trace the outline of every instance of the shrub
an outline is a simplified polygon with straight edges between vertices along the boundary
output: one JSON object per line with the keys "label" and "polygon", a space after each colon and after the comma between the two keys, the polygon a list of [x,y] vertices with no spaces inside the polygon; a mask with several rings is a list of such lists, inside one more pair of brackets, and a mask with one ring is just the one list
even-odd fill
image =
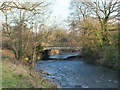
{"label": "shrub", "polygon": [[100,47],[95,40],[94,38],[94,40],[92,39],[91,41],[95,43],[92,44],[89,42],[90,40],[86,40],[86,43],[84,44],[83,51],[82,50],[83,57],[87,58],[87,61],[100,65],[103,65],[111,68],[118,69],[120,70],[120,60],[117,58],[119,58],[118,51],[118,33],[116,30],[115,32],[111,32],[111,38],[110,36],[111,42],[111,44],[107,45],[103,45],[103,48]]}

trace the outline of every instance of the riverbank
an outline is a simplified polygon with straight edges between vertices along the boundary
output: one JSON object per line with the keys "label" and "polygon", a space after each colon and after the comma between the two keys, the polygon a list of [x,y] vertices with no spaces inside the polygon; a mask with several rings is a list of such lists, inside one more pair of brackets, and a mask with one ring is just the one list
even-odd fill
{"label": "riverbank", "polygon": [[41,74],[36,72],[36,71],[28,69],[30,68],[24,65],[21,65],[19,62],[18,64],[8,61],[9,60],[4,60],[2,63],[2,87],[5,88],[54,88],[57,86],[55,85],[51,82],[46,79],[45,79],[41,76],[39,75]]}
{"label": "riverbank", "polygon": [[[115,65],[113,65],[114,63],[110,61],[112,60],[111,59],[109,60],[105,58],[98,58],[97,60],[97,58],[83,57],[82,57],[85,62],[98,66],[102,66],[105,67],[115,70],[120,70],[119,61],[120,60],[116,60],[115,62]],[[76,58],[79,59],[81,58]]]}
{"label": "riverbank", "polygon": [[[120,66],[115,67],[111,65],[111,62],[105,63],[104,64],[105,58],[96,59],[95,61],[94,59],[87,57],[83,57],[82,55],[80,56],[70,57],[66,59],[69,60],[77,60],[75,59],[80,60],[81,59],[85,62],[90,63],[88,64],[92,64],[96,66],[101,66],[115,70],[120,70]],[[117,60],[118,64],[117,62],[116,65],[119,64],[119,60],[118,62]]]}
{"label": "riverbank", "polygon": [[6,55],[2,56],[2,88],[55,88],[58,86],[56,85],[50,81],[42,77],[42,74],[40,72],[36,72],[34,69],[30,69],[30,67],[21,63],[22,62],[16,61],[8,56],[7,55],[5,56]]}
{"label": "riverbank", "polygon": [[[98,65],[108,67],[113,69],[120,70],[120,64],[119,53],[119,49],[118,45],[119,47],[118,36],[118,31],[116,30],[115,32],[111,32],[110,37],[110,43],[108,44],[102,42],[100,46],[99,42],[93,39],[86,39],[86,43],[85,43],[83,48],[82,49],[82,56],[84,59],[85,60],[96,65]],[[86,36],[85,38],[87,38]]]}

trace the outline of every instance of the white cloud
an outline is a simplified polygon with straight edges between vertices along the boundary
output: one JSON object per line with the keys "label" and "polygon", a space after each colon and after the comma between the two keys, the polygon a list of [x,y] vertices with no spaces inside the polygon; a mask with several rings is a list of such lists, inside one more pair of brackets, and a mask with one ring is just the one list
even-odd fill
{"label": "white cloud", "polygon": [[53,17],[56,16],[56,18],[62,19],[66,19],[68,15],[69,11],[68,9],[70,4],[70,1],[72,0],[56,0],[56,2],[54,6],[53,7],[53,16],[52,14]]}

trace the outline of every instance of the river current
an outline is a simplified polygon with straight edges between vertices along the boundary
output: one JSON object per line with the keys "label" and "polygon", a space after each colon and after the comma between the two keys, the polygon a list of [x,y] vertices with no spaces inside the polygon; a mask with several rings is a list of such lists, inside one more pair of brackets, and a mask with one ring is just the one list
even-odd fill
{"label": "river current", "polygon": [[[60,56],[58,55],[52,56],[50,57],[55,59],[53,60],[47,60],[45,61],[41,60],[36,62],[35,70],[40,71],[44,73],[43,76],[44,77],[52,81],[53,82],[57,83],[59,88],[118,88],[118,71],[112,70],[108,68],[101,66],[97,66],[87,63],[82,60],[82,58],[80,59],[69,60],[63,59],[69,56],[80,54],[77,52],[75,53],[67,53],[63,54],[63,58],[61,54]],[[60,60],[57,58],[61,58]],[[55,60],[56,59],[58,60]]]}

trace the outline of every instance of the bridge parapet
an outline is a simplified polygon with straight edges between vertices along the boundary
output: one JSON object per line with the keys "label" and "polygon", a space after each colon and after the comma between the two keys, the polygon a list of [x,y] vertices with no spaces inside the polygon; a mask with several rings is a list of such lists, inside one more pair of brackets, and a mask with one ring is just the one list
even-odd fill
{"label": "bridge parapet", "polygon": [[54,46],[56,47],[52,46],[48,47],[50,46],[46,47],[45,46],[44,50],[56,50],[54,49],[59,50],[81,50],[81,47],[58,47]]}

